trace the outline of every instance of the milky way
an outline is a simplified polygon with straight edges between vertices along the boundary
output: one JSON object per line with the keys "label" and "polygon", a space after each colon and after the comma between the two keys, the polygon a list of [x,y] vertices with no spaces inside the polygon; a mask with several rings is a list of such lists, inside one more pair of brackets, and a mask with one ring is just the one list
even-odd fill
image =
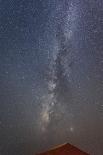
{"label": "milky way", "polygon": [[66,142],[70,143],[91,154],[96,155],[103,155],[103,83],[103,2],[100,0],[87,1],[77,0],[21,0],[16,1],[12,0],[4,1],[0,0],[0,5],[0,73],[0,154],[5,155],[20,154],[18,155],[31,154],[43,151],[56,145]]}
{"label": "milky way", "polygon": [[[75,32],[75,26],[77,18],[76,6],[73,5],[72,2],[70,2],[67,7],[67,11],[66,13],[62,10],[62,6],[59,10],[61,12],[62,12],[64,19],[61,19],[61,17],[62,16],[58,17],[59,22],[56,23],[55,30],[54,42],[53,44],[52,53],[50,57],[50,51],[48,51],[48,60],[50,61],[48,73],[48,81],[47,79],[48,85],[48,94],[47,94],[44,96],[43,96],[41,116],[41,127],[43,131],[45,131],[48,124],[49,122],[50,124],[50,117],[53,112],[54,112],[55,104],[60,104],[57,99],[57,95],[55,95],[59,92],[55,89],[59,89],[58,86],[62,84],[60,82],[59,80],[61,76],[66,77],[69,83],[70,80],[69,75],[70,77],[71,63],[73,55],[75,55],[71,49],[73,47],[70,47],[73,34],[74,30]],[[57,6],[55,14],[55,15],[57,18],[56,13],[58,13],[58,5]],[[60,107],[64,107],[64,103],[61,103]],[[62,111],[65,113],[66,111],[67,110]],[[72,131],[72,128],[69,129]],[[59,109],[58,112],[60,113]],[[59,75],[60,74],[62,75]]]}

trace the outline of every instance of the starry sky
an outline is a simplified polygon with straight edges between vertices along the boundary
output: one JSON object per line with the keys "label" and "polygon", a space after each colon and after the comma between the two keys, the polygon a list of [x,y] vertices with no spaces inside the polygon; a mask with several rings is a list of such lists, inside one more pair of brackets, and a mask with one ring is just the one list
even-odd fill
{"label": "starry sky", "polygon": [[103,155],[103,1],[101,0],[0,0],[0,155],[31,155],[46,150],[51,147],[66,142],[68,142],[93,155]]}

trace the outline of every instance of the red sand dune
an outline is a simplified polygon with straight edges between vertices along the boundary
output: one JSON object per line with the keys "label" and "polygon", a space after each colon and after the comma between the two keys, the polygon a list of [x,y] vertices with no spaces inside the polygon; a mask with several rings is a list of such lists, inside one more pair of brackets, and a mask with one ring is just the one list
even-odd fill
{"label": "red sand dune", "polygon": [[64,144],[60,146],[57,146],[57,147],[47,151],[43,153],[37,154],[38,155],[89,155],[89,154],[84,152],[72,145],[68,143],[66,144]]}

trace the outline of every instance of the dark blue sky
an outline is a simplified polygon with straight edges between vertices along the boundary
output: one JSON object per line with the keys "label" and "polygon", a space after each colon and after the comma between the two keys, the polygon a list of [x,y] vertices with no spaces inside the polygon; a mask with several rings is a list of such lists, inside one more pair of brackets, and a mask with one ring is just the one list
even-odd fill
{"label": "dark blue sky", "polygon": [[103,155],[103,100],[103,4],[102,0],[87,1],[77,0],[6,0],[0,0],[0,155],[19,155],[36,153],[65,142],[68,142],[94,155]]}

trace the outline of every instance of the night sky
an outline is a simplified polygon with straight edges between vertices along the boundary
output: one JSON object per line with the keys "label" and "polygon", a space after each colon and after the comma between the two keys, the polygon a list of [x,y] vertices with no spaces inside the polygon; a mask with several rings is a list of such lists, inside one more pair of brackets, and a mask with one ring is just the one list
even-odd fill
{"label": "night sky", "polygon": [[51,147],[66,142],[68,142],[93,155],[103,155],[103,1],[101,0],[0,0],[0,155],[31,155],[46,150]]}

